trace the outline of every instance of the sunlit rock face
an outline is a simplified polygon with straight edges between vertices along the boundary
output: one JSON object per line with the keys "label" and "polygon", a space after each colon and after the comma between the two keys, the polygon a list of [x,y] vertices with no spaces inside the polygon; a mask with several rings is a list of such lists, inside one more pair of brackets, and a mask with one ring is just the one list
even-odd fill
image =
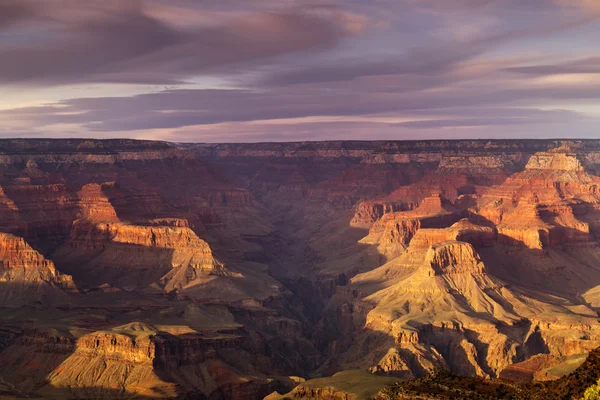
{"label": "sunlit rock face", "polygon": [[[171,144],[162,142],[59,140],[3,141],[0,147],[0,387],[10,395],[46,396],[47,398],[196,398],[261,399],[275,391],[300,398],[346,396],[348,393],[325,384],[346,379],[362,384],[372,376],[376,385],[417,377],[441,367],[468,376],[556,377],[547,371],[566,364],[600,345],[600,141],[562,141],[323,142],[323,143]],[[324,382],[324,388],[303,379],[341,374]]]}
{"label": "sunlit rock face", "polygon": [[582,163],[576,153],[572,152],[570,148],[562,148],[552,149],[551,151],[538,153],[534,154],[529,160],[525,168],[532,170],[536,169],[543,170],[569,171],[578,172],[583,172],[584,168]]}
{"label": "sunlit rock face", "polygon": [[[79,220],[74,222],[71,234],[64,246],[58,249],[54,254],[55,259],[67,270],[87,284],[97,286],[105,283],[116,285],[143,288],[164,278],[167,291],[183,287],[196,278],[197,274],[209,274],[224,269],[221,263],[214,259],[209,245],[197,236],[190,228],[173,226],[144,226],[105,222],[101,223]],[[183,275],[175,282],[173,277]]]}
{"label": "sunlit rock face", "polygon": [[466,218],[464,218],[447,228],[423,228],[417,231],[410,243],[410,249],[427,248],[434,244],[450,240],[456,240],[469,243],[476,247],[490,247],[494,245],[496,241],[496,231],[493,227],[479,225],[470,221]]}
{"label": "sunlit rock face", "polygon": [[35,250],[22,238],[10,234],[0,233],[0,304],[4,307],[14,307],[34,302],[45,302],[52,303],[69,301],[69,294],[78,291],[71,277],[56,270],[54,263]]}
{"label": "sunlit rock face", "polygon": [[436,194],[422,200],[419,206],[412,211],[386,214],[370,228],[368,235],[360,242],[367,244],[379,244],[378,248],[381,254],[391,257],[399,255],[408,245],[420,228],[433,228],[446,226],[460,219],[460,213],[449,202],[444,200],[440,195]]}
{"label": "sunlit rock face", "polygon": [[442,155],[438,167],[430,171],[425,170],[422,178],[414,183],[400,187],[381,199],[363,201],[357,206],[356,211],[351,223],[356,226],[364,226],[369,227],[387,213],[410,210],[427,203],[425,199],[435,193],[448,200],[456,203],[459,198],[485,192],[488,186],[500,184],[509,176],[508,172],[514,167],[514,157],[503,155],[487,155],[479,153],[474,155],[461,155],[457,154]]}

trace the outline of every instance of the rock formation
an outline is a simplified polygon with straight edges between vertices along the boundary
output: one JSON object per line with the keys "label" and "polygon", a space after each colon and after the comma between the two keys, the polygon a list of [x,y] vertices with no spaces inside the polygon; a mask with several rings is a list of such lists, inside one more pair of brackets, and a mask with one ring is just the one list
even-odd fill
{"label": "rock formation", "polygon": [[411,249],[426,248],[437,243],[452,240],[460,241],[469,243],[476,247],[490,247],[494,245],[497,237],[496,230],[488,226],[482,226],[474,223],[465,218],[446,228],[422,228],[417,231],[410,242]]}
{"label": "rock formation", "polygon": [[114,286],[144,288],[163,279],[165,284],[165,290],[170,291],[184,287],[197,278],[197,274],[225,274],[224,266],[214,259],[209,245],[197,237],[192,230],[186,227],[132,225],[121,223],[97,223],[79,220],[74,223],[69,239],[53,256],[65,271],[69,271],[76,278],[89,285],[96,286],[107,283]]}
{"label": "rock formation", "polygon": [[445,202],[440,195],[434,195],[424,199],[416,209],[412,211],[391,213],[385,215],[378,221],[373,226],[366,237],[359,242],[366,244],[379,244],[378,248],[381,254],[391,257],[398,255],[406,248],[417,231],[421,228],[427,228],[444,227],[460,219],[459,212],[450,204]]}
{"label": "rock formation", "polygon": [[[248,396],[265,396],[273,390],[289,387],[291,381],[281,378],[277,380],[258,375],[244,375],[226,362],[219,354],[240,345],[241,336],[227,333],[206,335],[185,327],[160,327],[138,322],[132,322],[125,325],[83,335],[77,338],[54,331],[24,331],[18,340],[12,343],[1,354],[5,364],[0,369],[4,379],[10,378],[17,383],[18,390],[27,391],[37,387],[37,393],[48,398],[129,398],[136,396],[147,398],[174,398],[181,390],[207,397],[224,395],[234,399],[242,399]],[[47,375],[40,377],[37,373],[47,371]]]}
{"label": "rock formation", "polygon": [[352,220],[352,224],[356,226],[370,226],[385,214],[397,211],[405,211],[415,207],[431,195],[439,195],[453,202],[461,196],[485,192],[487,187],[501,183],[508,177],[506,164],[512,164],[510,160],[505,161],[495,155],[472,155],[468,156],[454,155],[446,155],[441,158],[438,168],[426,174],[418,182],[399,188],[380,200],[371,200],[360,203]]}
{"label": "rock formation", "polygon": [[[190,396],[229,399],[260,399],[274,391],[301,396],[350,396],[368,387],[371,378],[389,380],[415,378],[442,367],[467,376],[531,375],[535,379],[555,378],[553,367],[565,368],[600,344],[599,312],[600,262],[600,141],[450,141],[217,144],[184,144],[123,140],[3,140],[0,147],[0,327],[0,388],[19,395],[82,398],[142,396],[157,397]],[[326,390],[311,380],[291,390],[303,380],[324,375]],[[360,387],[339,385],[345,377]]]}
{"label": "rock formation", "polygon": [[[578,317],[564,304],[536,300],[533,293],[510,287],[504,282],[490,276],[481,259],[471,244],[453,240],[432,244],[420,259],[420,246],[410,247],[407,253],[377,270],[359,275],[352,280],[359,291],[374,291],[363,299],[375,307],[366,316],[364,336],[374,336],[384,332],[394,338],[395,345],[385,342],[373,346],[368,352],[388,351],[387,346],[398,346],[402,361],[395,364],[397,368],[406,369],[417,375],[432,368],[430,362],[420,365],[414,365],[414,349],[426,345],[437,350],[444,362],[437,362],[437,366],[448,365],[451,369],[464,375],[496,376],[515,359],[541,352],[578,354],[583,348],[571,348],[577,341],[589,351],[600,343],[600,326],[588,310],[588,317]],[[389,356],[382,358],[382,370],[388,370]],[[552,326],[557,320],[572,321],[564,326]],[[379,288],[373,290],[374,282],[381,282]]]}
{"label": "rock formation", "polygon": [[0,307],[14,307],[33,302],[55,303],[69,300],[68,293],[73,293],[77,291],[71,277],[57,271],[53,263],[26,243],[24,239],[10,234],[0,233]]}

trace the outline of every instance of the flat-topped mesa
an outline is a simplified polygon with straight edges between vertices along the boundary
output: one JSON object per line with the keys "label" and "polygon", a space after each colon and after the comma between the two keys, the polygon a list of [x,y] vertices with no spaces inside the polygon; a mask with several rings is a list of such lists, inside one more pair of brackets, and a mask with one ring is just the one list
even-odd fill
{"label": "flat-topped mesa", "polygon": [[541,250],[548,246],[550,242],[550,228],[540,217],[537,205],[523,202],[509,214],[503,216],[502,223],[497,226],[498,231],[499,243],[509,246],[518,247],[526,247],[530,249]]}
{"label": "flat-topped mesa", "polygon": [[450,240],[432,245],[427,252],[425,260],[426,265],[431,267],[433,275],[437,275],[459,273],[466,273],[479,274],[485,271],[484,266],[479,256],[471,244],[454,240]]}
{"label": "flat-topped mesa", "polygon": [[31,247],[24,239],[10,234],[0,233],[0,306],[13,306],[35,301],[47,297],[51,300],[67,300],[66,293],[76,292],[77,290],[71,276],[63,274],[57,271],[53,263]]}
{"label": "flat-topped mesa", "polygon": [[146,225],[151,226],[168,226],[175,227],[190,228],[190,224],[188,220],[184,218],[171,218],[168,217],[164,218],[156,218],[146,221]]}
{"label": "flat-topped mesa", "polygon": [[587,172],[585,162],[576,154],[557,152],[534,153],[527,164],[525,170],[510,177],[503,186],[506,189],[510,190],[513,198],[528,197],[532,198],[535,202],[544,204],[555,203],[564,199],[583,198],[597,203],[599,191],[600,178]]}
{"label": "flat-topped mesa", "polygon": [[[477,212],[481,216],[506,230],[540,229],[546,231],[554,226],[562,226],[568,229],[573,228],[579,231],[590,230],[573,218],[565,215],[573,213],[566,208],[571,204],[578,207],[578,213],[582,215],[592,211],[600,200],[600,178],[585,171],[585,163],[576,155],[569,152],[567,148],[560,148],[553,151],[537,153],[532,156],[524,170],[511,176],[502,184],[491,188],[478,199]],[[535,234],[525,241],[530,248],[542,248]],[[537,208],[546,209],[543,222],[538,213]]]}
{"label": "flat-topped mesa", "polygon": [[564,146],[544,152],[540,152],[531,156],[525,168],[531,170],[539,169],[544,170],[570,171],[579,172],[583,172],[585,168],[583,164],[576,153],[572,152],[570,148]]}
{"label": "flat-topped mesa", "polygon": [[106,249],[111,243],[168,249],[191,248],[198,254],[202,254],[206,257],[212,257],[212,253],[208,244],[187,227],[169,226],[154,226],[132,225],[124,223],[98,223],[82,220],[74,222],[70,243],[72,247],[77,248]]}
{"label": "flat-topped mesa", "polygon": [[[48,386],[40,392],[52,398],[62,398],[67,390],[72,398],[113,398],[118,391],[126,396],[156,397],[157,392],[150,389],[160,388],[160,398],[175,398],[180,390],[192,390],[209,393],[216,391],[220,382],[217,375],[206,371],[213,367],[209,362],[215,362],[216,366],[229,372],[227,365],[218,359],[218,349],[239,347],[239,336],[224,334],[219,337],[205,337],[186,327],[184,334],[172,334],[145,323],[133,322],[125,325],[84,335],[77,340],[71,352],[60,365],[47,375]],[[204,371],[207,376],[199,376],[200,371]],[[186,377],[176,381],[182,375]]]}
{"label": "flat-topped mesa", "polygon": [[496,237],[496,231],[490,227],[478,225],[471,222],[468,219],[464,218],[447,228],[423,228],[418,230],[410,242],[409,251],[426,248],[434,244],[450,240],[455,240],[469,243],[476,247],[490,247],[495,243]]}
{"label": "flat-topped mesa", "polygon": [[207,274],[223,268],[222,264],[214,259],[210,246],[196,235],[190,228],[173,226],[145,226],[120,223],[99,223],[83,220],[75,221],[69,240],[55,253],[55,258],[62,268],[91,285],[97,286],[105,283],[120,286],[145,287],[159,280],[174,269],[190,269],[191,273],[186,275],[191,279],[198,274]]}
{"label": "flat-topped mesa", "polygon": [[531,249],[540,250],[556,246],[563,246],[593,247],[597,245],[594,240],[589,223],[579,220],[572,208],[579,205],[562,202],[554,204],[541,205],[534,202],[522,201],[515,208],[501,216],[501,223],[497,225],[499,243],[512,247],[525,247]]}
{"label": "flat-topped mesa", "polygon": [[100,357],[112,358],[116,361],[135,363],[151,363],[155,355],[155,346],[150,336],[156,334],[156,332],[136,332],[137,337],[133,338],[125,333],[120,333],[108,331],[99,331],[84,336],[77,340],[75,357],[83,357],[87,358]]}
{"label": "flat-topped mesa", "polygon": [[[2,350],[1,375],[15,393],[28,394],[35,392],[38,398],[62,399],[147,398],[177,398],[190,392],[201,393],[202,398],[222,398],[222,393],[231,393],[230,399],[263,398],[268,392],[269,380],[242,372],[229,365],[227,355],[223,356],[222,351],[232,354],[231,359],[240,351],[241,337],[235,333],[201,334],[185,325],[156,325],[134,321],[124,325],[91,332],[77,338],[70,333],[40,328],[24,330]],[[258,387],[262,396],[254,396],[253,387]]]}
{"label": "flat-topped mesa", "polygon": [[387,256],[396,256],[403,252],[415,234],[421,228],[436,228],[448,226],[456,222],[460,219],[460,215],[454,207],[437,194],[424,199],[417,208],[411,211],[386,214],[378,221],[373,226],[370,230],[368,235],[360,241],[360,243],[369,244],[378,244],[380,252]]}

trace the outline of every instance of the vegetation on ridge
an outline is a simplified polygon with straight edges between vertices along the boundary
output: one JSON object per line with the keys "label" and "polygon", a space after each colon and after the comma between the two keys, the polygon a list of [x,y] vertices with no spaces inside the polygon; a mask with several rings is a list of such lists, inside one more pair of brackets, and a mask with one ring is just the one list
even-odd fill
{"label": "vegetation on ridge", "polygon": [[585,362],[572,373],[554,381],[519,384],[495,379],[489,380],[478,378],[466,378],[445,370],[437,370],[432,374],[422,378],[397,383],[382,390],[379,396],[381,400],[406,400],[410,399],[437,400],[455,399],[486,400],[593,400],[600,399],[600,348],[591,352]]}

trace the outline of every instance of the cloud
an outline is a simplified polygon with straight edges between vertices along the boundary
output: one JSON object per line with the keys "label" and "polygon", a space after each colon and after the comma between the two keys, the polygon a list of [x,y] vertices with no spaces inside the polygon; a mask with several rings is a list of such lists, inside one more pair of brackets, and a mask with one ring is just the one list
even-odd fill
{"label": "cloud", "polygon": [[14,26],[24,20],[26,20],[32,17],[36,14],[34,9],[30,5],[30,4],[24,1],[14,0],[5,0],[0,3],[0,31],[5,30]]}
{"label": "cloud", "polygon": [[600,3],[596,0],[555,0],[556,3],[566,8],[577,8],[585,12],[600,13]]}
{"label": "cloud", "polygon": [[[429,27],[435,34],[416,31],[417,43],[413,41],[412,34],[406,40],[398,36],[398,45],[385,52],[351,57],[330,57],[322,61],[318,59],[307,63],[299,62],[292,65],[284,63],[276,65],[254,84],[261,85],[285,85],[315,83],[340,82],[371,76],[393,75],[432,76],[448,73],[461,68],[465,63],[484,58],[486,54],[515,43],[549,37],[584,27],[598,20],[600,16],[595,14],[564,15],[552,0],[534,0],[527,2],[512,0],[501,1],[493,0],[456,0],[445,2],[422,0],[410,0],[409,3],[425,6],[430,10],[441,8],[444,12],[435,15],[446,21],[446,28],[439,30],[439,18],[431,18],[405,11],[406,18],[396,23],[421,25]],[[492,14],[486,6],[499,8],[501,4],[504,8],[505,19],[493,22],[480,23]],[[448,10],[462,9],[459,20],[449,17]],[[531,20],[533,13],[537,15],[535,21]],[[439,31],[433,31],[432,25]]]}
{"label": "cloud", "polygon": [[567,74],[600,74],[600,57],[587,57],[589,58],[580,59],[572,61],[555,64],[533,65],[514,67],[507,68],[506,71],[530,75],[537,75],[539,76],[544,75]]}
{"label": "cloud", "polygon": [[[142,1],[74,3],[62,13],[57,13],[56,9],[38,2],[30,3],[24,0],[23,6],[10,3],[7,16],[20,16],[24,21],[28,18],[39,25],[48,24],[53,27],[44,37],[33,43],[2,46],[0,50],[0,84],[50,85],[83,82],[116,82],[168,84],[183,81],[187,78],[204,74],[225,74],[228,69],[286,54],[314,49],[331,47],[344,37],[359,33],[363,22],[359,17],[331,8],[308,8],[271,12],[252,12],[231,17],[214,25],[182,29],[146,13]],[[2,18],[5,24],[13,18]],[[55,6],[61,2],[54,1]]]}
{"label": "cloud", "polygon": [[586,117],[577,113],[563,110],[551,110],[545,111],[539,110],[524,109],[517,110],[516,115],[507,114],[503,116],[463,117],[418,120],[410,121],[394,124],[394,126],[407,128],[420,129],[439,129],[450,128],[481,127],[516,126],[525,126],[533,124],[548,124],[554,122],[560,122],[575,121]]}
{"label": "cloud", "polygon": [[[371,140],[375,139],[390,140],[488,138],[543,138],[586,137],[593,138],[597,136],[597,119],[569,119],[562,121],[560,109],[554,117],[551,112],[546,112],[547,120],[541,119],[524,124],[514,124],[491,120],[476,124],[432,125],[428,127],[405,127],[401,125],[380,121],[379,119],[333,118],[329,121],[324,120],[315,122],[310,119],[293,123],[256,121],[252,123],[232,122],[209,125],[190,126],[174,129],[141,130],[128,132],[128,136],[137,138],[187,142],[250,142],[324,140]],[[523,114],[531,111],[534,115],[534,110],[523,110]]]}
{"label": "cloud", "polygon": [[532,120],[540,120],[558,117],[568,120],[581,116],[571,111],[534,114],[523,106],[515,108],[522,113],[516,113],[514,104],[540,104],[564,101],[597,101],[600,97],[600,83],[527,84],[517,81],[484,87],[476,82],[437,81],[434,87],[416,87],[411,90],[386,90],[385,85],[394,85],[387,80],[383,87],[372,82],[366,85],[359,80],[350,84],[346,83],[338,89],[321,92],[316,96],[319,84],[290,87],[276,87],[269,90],[195,90],[187,89],[171,90],[134,96],[72,99],[49,105],[0,111],[0,121],[24,121],[36,129],[57,124],[77,124],[90,131],[103,132],[123,132],[150,129],[175,129],[188,126],[209,125],[233,122],[245,122],[318,117],[351,117],[388,114],[400,118],[418,120],[440,120],[447,126],[459,120],[472,125],[490,124],[499,126],[499,121],[528,123]]}
{"label": "cloud", "polygon": [[345,81],[368,76],[395,75],[409,74],[420,75],[428,75],[441,74],[449,71],[457,65],[470,59],[481,53],[481,49],[476,46],[458,46],[451,44],[439,44],[429,47],[415,47],[407,49],[401,56],[378,60],[336,60],[327,65],[309,67],[291,68],[284,72],[270,74],[259,83],[269,85],[302,84],[308,83]]}
{"label": "cloud", "polygon": [[527,10],[534,12],[538,12],[554,8],[572,8],[587,11],[596,11],[600,10],[600,6],[597,0],[529,0],[527,1],[519,0],[423,0],[408,0],[413,4],[425,7],[429,9],[478,9],[488,7],[496,9]]}
{"label": "cloud", "polygon": [[[248,1],[126,0],[5,0],[0,2],[0,87],[7,87],[9,95],[20,89],[33,95],[24,99],[37,105],[18,108],[5,98],[0,113],[0,134],[68,136],[120,136],[172,138],[239,138],[290,139],[339,137],[368,138],[369,134],[391,137],[398,131],[405,135],[457,135],[460,130],[475,132],[522,132],[528,129],[571,123],[588,133],[589,117],[578,109],[587,109],[591,114],[600,96],[600,61],[587,41],[571,37],[598,31],[592,23],[599,18],[584,0],[571,5],[552,0],[447,0],[379,0],[368,2],[357,0],[264,0]],[[564,62],[549,62],[573,53],[575,47],[580,58]],[[40,88],[57,92],[41,105]],[[169,90],[158,90],[157,85],[175,86]]]}

